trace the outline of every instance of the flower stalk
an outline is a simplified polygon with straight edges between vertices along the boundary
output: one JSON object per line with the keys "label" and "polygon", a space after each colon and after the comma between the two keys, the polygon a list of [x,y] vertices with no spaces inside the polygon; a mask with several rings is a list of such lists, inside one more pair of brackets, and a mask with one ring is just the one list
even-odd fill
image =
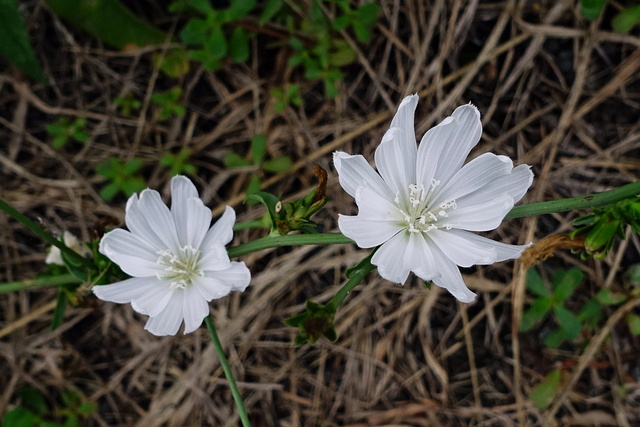
{"label": "flower stalk", "polygon": [[245,407],[234,377],[227,359],[223,348],[210,315],[207,315],[204,320],[210,335],[211,340],[213,343],[230,388],[243,426],[246,427],[251,426]]}

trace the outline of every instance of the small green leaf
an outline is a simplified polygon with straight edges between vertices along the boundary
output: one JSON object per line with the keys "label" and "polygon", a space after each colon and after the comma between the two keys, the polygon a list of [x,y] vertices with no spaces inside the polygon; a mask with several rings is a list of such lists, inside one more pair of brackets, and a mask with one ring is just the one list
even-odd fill
{"label": "small green leaf", "polygon": [[26,386],[19,389],[17,393],[21,400],[23,406],[34,412],[36,414],[43,415],[48,411],[47,403],[45,398],[40,392],[29,386]]}
{"label": "small green leaf", "polygon": [[598,302],[594,300],[590,300],[584,305],[578,314],[578,320],[585,324],[591,331],[595,328],[601,317],[602,311]]}
{"label": "small green leaf", "polygon": [[584,274],[578,267],[574,267],[566,271],[555,271],[553,278],[553,299],[557,304],[561,304],[572,295],[575,289],[584,279]]}
{"label": "small green leaf", "polygon": [[247,34],[242,28],[236,27],[232,33],[229,42],[229,57],[234,61],[240,63],[246,61],[249,57],[250,52],[249,47],[249,38]]}
{"label": "small green leaf", "polygon": [[613,292],[607,289],[601,289],[596,295],[596,299],[601,305],[608,306],[613,305],[617,305],[623,302],[627,299],[626,295],[617,292]]}
{"label": "small green leaf", "polygon": [[294,164],[288,156],[280,156],[265,162],[262,166],[265,171],[276,173],[282,173],[287,171],[291,169]]}
{"label": "small green leaf", "polygon": [[582,330],[582,324],[574,314],[564,307],[560,306],[555,306],[553,309],[559,324],[563,331],[565,331],[568,339],[573,339],[577,337]]}
{"label": "small green leaf", "polygon": [[640,22],[640,5],[638,6],[630,7],[622,11],[617,15],[615,17],[612,22],[612,26],[616,32],[622,33],[626,33],[630,32],[633,27]]}
{"label": "small green leaf", "polygon": [[546,347],[551,348],[557,348],[564,340],[568,339],[567,333],[562,328],[558,328],[547,335],[544,339],[544,343]]}
{"label": "small green leaf", "polygon": [[54,311],[52,319],[51,330],[57,329],[63,322],[66,309],[67,305],[67,298],[65,293],[63,289],[59,288],[57,292],[57,302]]}
{"label": "small green leaf", "polygon": [[544,380],[532,388],[529,394],[529,397],[533,404],[539,409],[544,409],[550,405],[559,390],[561,383],[561,372],[559,369],[555,369],[548,374]]}
{"label": "small green leaf", "polygon": [[593,20],[597,19],[600,14],[606,3],[606,0],[581,0],[581,7],[582,13],[585,18],[589,20]]}
{"label": "small green leaf", "polygon": [[359,21],[354,21],[353,24],[353,28],[357,38],[360,42],[365,43],[369,42],[371,38],[371,34],[368,28],[364,24]]}
{"label": "small green leaf", "polygon": [[221,59],[225,57],[227,53],[228,49],[227,41],[225,35],[221,26],[216,26],[211,29],[209,37],[205,38],[204,43],[204,47],[208,52],[212,58],[217,59]]}
{"label": "small green leaf", "polygon": [[551,295],[549,291],[545,285],[544,281],[541,276],[537,269],[533,268],[527,269],[526,285],[527,289],[538,296],[547,297]]}
{"label": "small green leaf", "polygon": [[7,412],[4,416],[2,420],[2,427],[39,427],[40,417],[27,409],[22,407],[17,407]]}
{"label": "small green leaf", "polygon": [[251,156],[255,165],[261,164],[266,154],[266,144],[267,140],[266,136],[261,134],[257,134],[252,138],[250,152],[251,150]]}
{"label": "small green leaf", "polygon": [[207,32],[208,28],[208,24],[206,20],[200,19],[190,19],[187,23],[181,32],[180,37],[183,43],[189,45],[196,45],[203,44],[206,37]]}
{"label": "small green leaf", "polygon": [[0,41],[0,55],[6,58],[28,76],[40,83],[46,83],[46,78],[33,49],[30,44],[25,22],[19,10],[17,0],[2,0],[0,3]]}
{"label": "small green leaf", "polygon": [[234,152],[230,152],[232,151],[226,153],[223,159],[223,164],[224,162],[225,167],[229,168],[240,167],[245,167],[250,165],[251,163],[241,156]]}
{"label": "small green leaf", "polygon": [[364,4],[357,9],[356,13],[357,19],[355,20],[368,27],[372,26],[376,23],[379,10],[379,6],[374,2],[370,2]]}
{"label": "small green leaf", "polygon": [[260,191],[260,179],[256,174],[252,174],[250,178],[249,182],[245,191],[246,197],[245,195],[247,205],[253,205],[257,203],[248,197]]}
{"label": "small green leaf", "polygon": [[350,23],[350,19],[348,15],[343,15],[338,17],[333,21],[332,25],[335,30],[338,31],[345,29],[349,24]]}
{"label": "small green leaf", "polygon": [[262,13],[259,19],[259,25],[263,26],[273,18],[280,10],[284,4],[283,0],[267,0]]}
{"label": "small green leaf", "polygon": [[633,313],[628,313],[625,317],[625,319],[628,325],[630,332],[635,336],[636,336],[640,335],[640,316]]}
{"label": "small green leaf", "polygon": [[529,309],[524,312],[522,318],[520,329],[521,332],[525,332],[533,328],[538,322],[542,320],[552,307],[552,300],[548,297],[542,297],[533,301],[533,302]]}

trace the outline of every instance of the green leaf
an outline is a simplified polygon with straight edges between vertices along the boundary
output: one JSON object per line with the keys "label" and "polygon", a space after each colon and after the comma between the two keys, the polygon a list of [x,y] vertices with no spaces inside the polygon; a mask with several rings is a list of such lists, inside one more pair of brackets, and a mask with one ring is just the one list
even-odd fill
{"label": "green leaf", "polygon": [[628,314],[624,317],[627,323],[631,333],[635,336],[636,336],[640,335],[640,316],[633,313],[626,313]]}
{"label": "green leaf", "polygon": [[371,38],[371,34],[368,28],[364,24],[359,21],[354,21],[352,26],[356,35],[356,36],[360,42],[365,43],[369,42]]}
{"label": "green leaf", "polygon": [[550,405],[559,390],[561,383],[561,372],[559,369],[555,369],[548,374],[544,380],[532,388],[529,394],[529,398],[538,409],[543,409]]}
{"label": "green leaf", "polygon": [[564,307],[560,306],[555,306],[553,309],[559,324],[563,331],[565,331],[568,339],[573,339],[577,337],[582,330],[582,324],[574,314]]}
{"label": "green leaf", "polygon": [[602,305],[606,306],[617,305],[625,301],[627,298],[625,294],[615,292],[615,293],[607,289],[601,289],[596,295],[596,300]]}
{"label": "green leaf", "polygon": [[528,310],[523,313],[520,329],[521,332],[525,332],[533,328],[535,324],[542,320],[552,307],[552,302],[550,298],[546,297],[542,297],[535,300],[534,301]]}
{"label": "green leaf", "polygon": [[583,281],[584,274],[578,267],[574,267],[569,270],[556,272],[553,277],[553,299],[557,304],[561,304],[572,295],[576,287]]}
{"label": "green leaf", "polygon": [[64,315],[66,310],[67,304],[67,298],[65,293],[63,289],[58,288],[57,295],[57,302],[54,311],[52,319],[51,329],[52,331],[56,329],[63,323],[64,319]]}
{"label": "green leaf", "polygon": [[32,411],[36,414],[42,415],[46,413],[48,409],[48,406],[45,398],[40,392],[29,386],[26,386],[19,389],[17,393],[20,398],[22,406]]}
{"label": "green leaf", "polygon": [[356,10],[357,21],[368,27],[372,26],[376,23],[379,10],[379,6],[373,2],[365,3]]}
{"label": "green leaf", "polygon": [[596,300],[590,300],[584,305],[578,314],[578,320],[585,324],[591,331],[595,328],[601,317],[602,311],[600,305]]}
{"label": "green leaf", "polygon": [[225,57],[227,53],[228,49],[227,41],[225,35],[221,26],[216,26],[212,28],[209,35],[204,41],[204,47],[208,52],[212,58],[217,59],[221,59]]}
{"label": "green leaf", "polygon": [[118,0],[95,0],[91,1],[65,0],[44,0],[57,14],[77,27],[96,37],[109,46],[121,49],[131,45],[136,46],[159,45],[171,40],[166,33],[144,22]]}
{"label": "green leaf", "polygon": [[207,15],[213,13],[214,11],[210,3],[210,0],[189,0],[188,2],[190,6],[194,8],[198,11],[204,15]]}
{"label": "green leaf", "polygon": [[240,167],[245,167],[250,165],[251,163],[241,156],[234,152],[230,152],[232,151],[226,153],[223,159],[223,164],[224,162],[225,167],[229,168]]}
{"label": "green leaf", "polygon": [[273,18],[277,14],[284,4],[283,0],[268,0],[264,6],[263,12],[260,16],[259,21],[259,25],[263,26]]}
{"label": "green leaf", "polygon": [[634,26],[640,22],[640,5],[638,6],[630,7],[622,11],[617,15],[615,17],[612,22],[612,26],[616,32],[623,33],[628,33]]}
{"label": "green leaf", "polygon": [[[228,10],[228,20],[238,20],[243,18],[248,15],[250,11],[254,8],[256,4],[255,0],[231,0],[231,4]],[[229,22],[226,19],[225,22]]]}
{"label": "green leaf", "polygon": [[246,61],[249,57],[250,52],[249,45],[249,38],[247,34],[242,28],[236,27],[232,33],[229,42],[229,55],[232,60],[239,63]]}
{"label": "green leaf", "polygon": [[108,184],[100,190],[99,194],[102,199],[106,201],[110,201],[115,197],[119,190],[118,185],[114,183],[109,183],[111,184]]}
{"label": "green leaf", "polygon": [[547,297],[551,295],[544,282],[541,276],[536,268],[531,268],[527,270],[526,285],[527,289],[538,296]]}
{"label": "green leaf", "polygon": [[194,45],[203,44],[208,30],[208,21],[201,19],[190,19],[187,23],[183,29],[180,33],[180,37],[183,43],[190,45]]}
{"label": "green leaf", "polygon": [[7,412],[4,416],[2,420],[2,427],[39,427],[40,417],[27,409],[22,407],[17,407]]}
{"label": "green leaf", "polygon": [[266,171],[276,173],[282,173],[287,171],[291,169],[293,165],[292,160],[287,156],[280,156],[265,162],[261,167]]}
{"label": "green leaf", "polygon": [[254,164],[257,165],[261,164],[266,154],[266,140],[267,142],[266,136],[261,134],[257,134],[252,138],[251,142],[251,146],[250,150],[252,159]]}
{"label": "green leaf", "polygon": [[350,21],[350,17],[347,15],[337,17],[333,22],[332,25],[335,30],[338,31],[345,29],[349,25]]}
{"label": "green leaf", "polygon": [[589,20],[593,20],[597,19],[600,14],[606,3],[606,0],[581,0],[581,7],[582,13],[585,18]]}
{"label": "green leaf", "polygon": [[0,54],[9,60],[25,74],[40,83],[46,83],[46,78],[34,51],[30,45],[25,23],[23,18],[18,8],[18,0],[2,0],[0,3],[0,41]]}
{"label": "green leaf", "polygon": [[253,174],[252,174],[250,178],[249,182],[245,191],[247,202],[248,205],[252,205],[256,203],[250,200],[249,201],[249,196],[258,193],[260,190],[260,179],[257,175]]}

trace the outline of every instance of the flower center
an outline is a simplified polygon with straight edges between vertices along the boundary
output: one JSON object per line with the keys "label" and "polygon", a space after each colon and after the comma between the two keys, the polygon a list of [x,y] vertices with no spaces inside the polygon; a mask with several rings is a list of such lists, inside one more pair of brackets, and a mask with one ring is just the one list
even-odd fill
{"label": "flower center", "polygon": [[171,281],[171,289],[179,288],[184,289],[192,284],[194,278],[200,276],[204,275],[203,271],[199,268],[199,263],[202,253],[198,250],[188,245],[179,249],[177,254],[168,249],[157,252],[158,258],[157,263],[162,267],[162,271],[157,274],[158,279],[167,279]]}
{"label": "flower center", "polygon": [[441,181],[433,179],[428,189],[421,184],[410,184],[408,188],[409,192],[408,203],[400,200],[399,192],[396,195],[394,201],[404,216],[403,226],[411,233],[426,233],[432,230],[444,228],[449,230],[454,226],[446,221],[448,215],[448,211],[457,209],[455,200],[435,205],[430,204],[431,197],[435,189]]}

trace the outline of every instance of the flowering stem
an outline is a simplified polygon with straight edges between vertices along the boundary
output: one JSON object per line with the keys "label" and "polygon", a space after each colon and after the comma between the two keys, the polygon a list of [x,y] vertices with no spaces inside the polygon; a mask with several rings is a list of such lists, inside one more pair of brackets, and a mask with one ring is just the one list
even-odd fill
{"label": "flowering stem", "polygon": [[349,280],[345,284],[332,298],[326,305],[334,304],[337,309],[341,304],[349,293],[371,272],[376,269],[375,265],[371,264],[370,260],[375,252],[374,250],[364,259],[354,267],[348,273]]}
{"label": "flowering stem", "polygon": [[219,358],[222,367],[226,377],[234,399],[243,427],[251,426],[244,404],[225,354],[210,315],[207,315],[204,320],[209,332],[210,337],[213,343]]}
{"label": "flowering stem", "polygon": [[542,202],[516,206],[506,215],[505,219],[515,218],[574,210],[606,206],[640,194],[640,181],[636,181],[606,192],[598,193],[585,196]]}
{"label": "flowering stem", "polygon": [[0,210],[2,210],[17,220],[34,233],[52,245],[57,247],[71,260],[88,268],[93,266],[92,262],[69,248],[61,241],[57,239],[23,214],[1,199],[0,200]]}
{"label": "flowering stem", "polygon": [[228,255],[232,258],[261,250],[274,247],[286,246],[307,245],[345,244],[354,242],[340,233],[320,233],[318,234],[303,234],[279,236],[270,236],[262,238],[246,243],[235,246],[228,249]]}
{"label": "flowering stem", "polygon": [[43,277],[19,281],[0,283],[0,294],[32,289],[59,286],[82,283],[83,282],[71,274],[62,275],[47,277]]}

